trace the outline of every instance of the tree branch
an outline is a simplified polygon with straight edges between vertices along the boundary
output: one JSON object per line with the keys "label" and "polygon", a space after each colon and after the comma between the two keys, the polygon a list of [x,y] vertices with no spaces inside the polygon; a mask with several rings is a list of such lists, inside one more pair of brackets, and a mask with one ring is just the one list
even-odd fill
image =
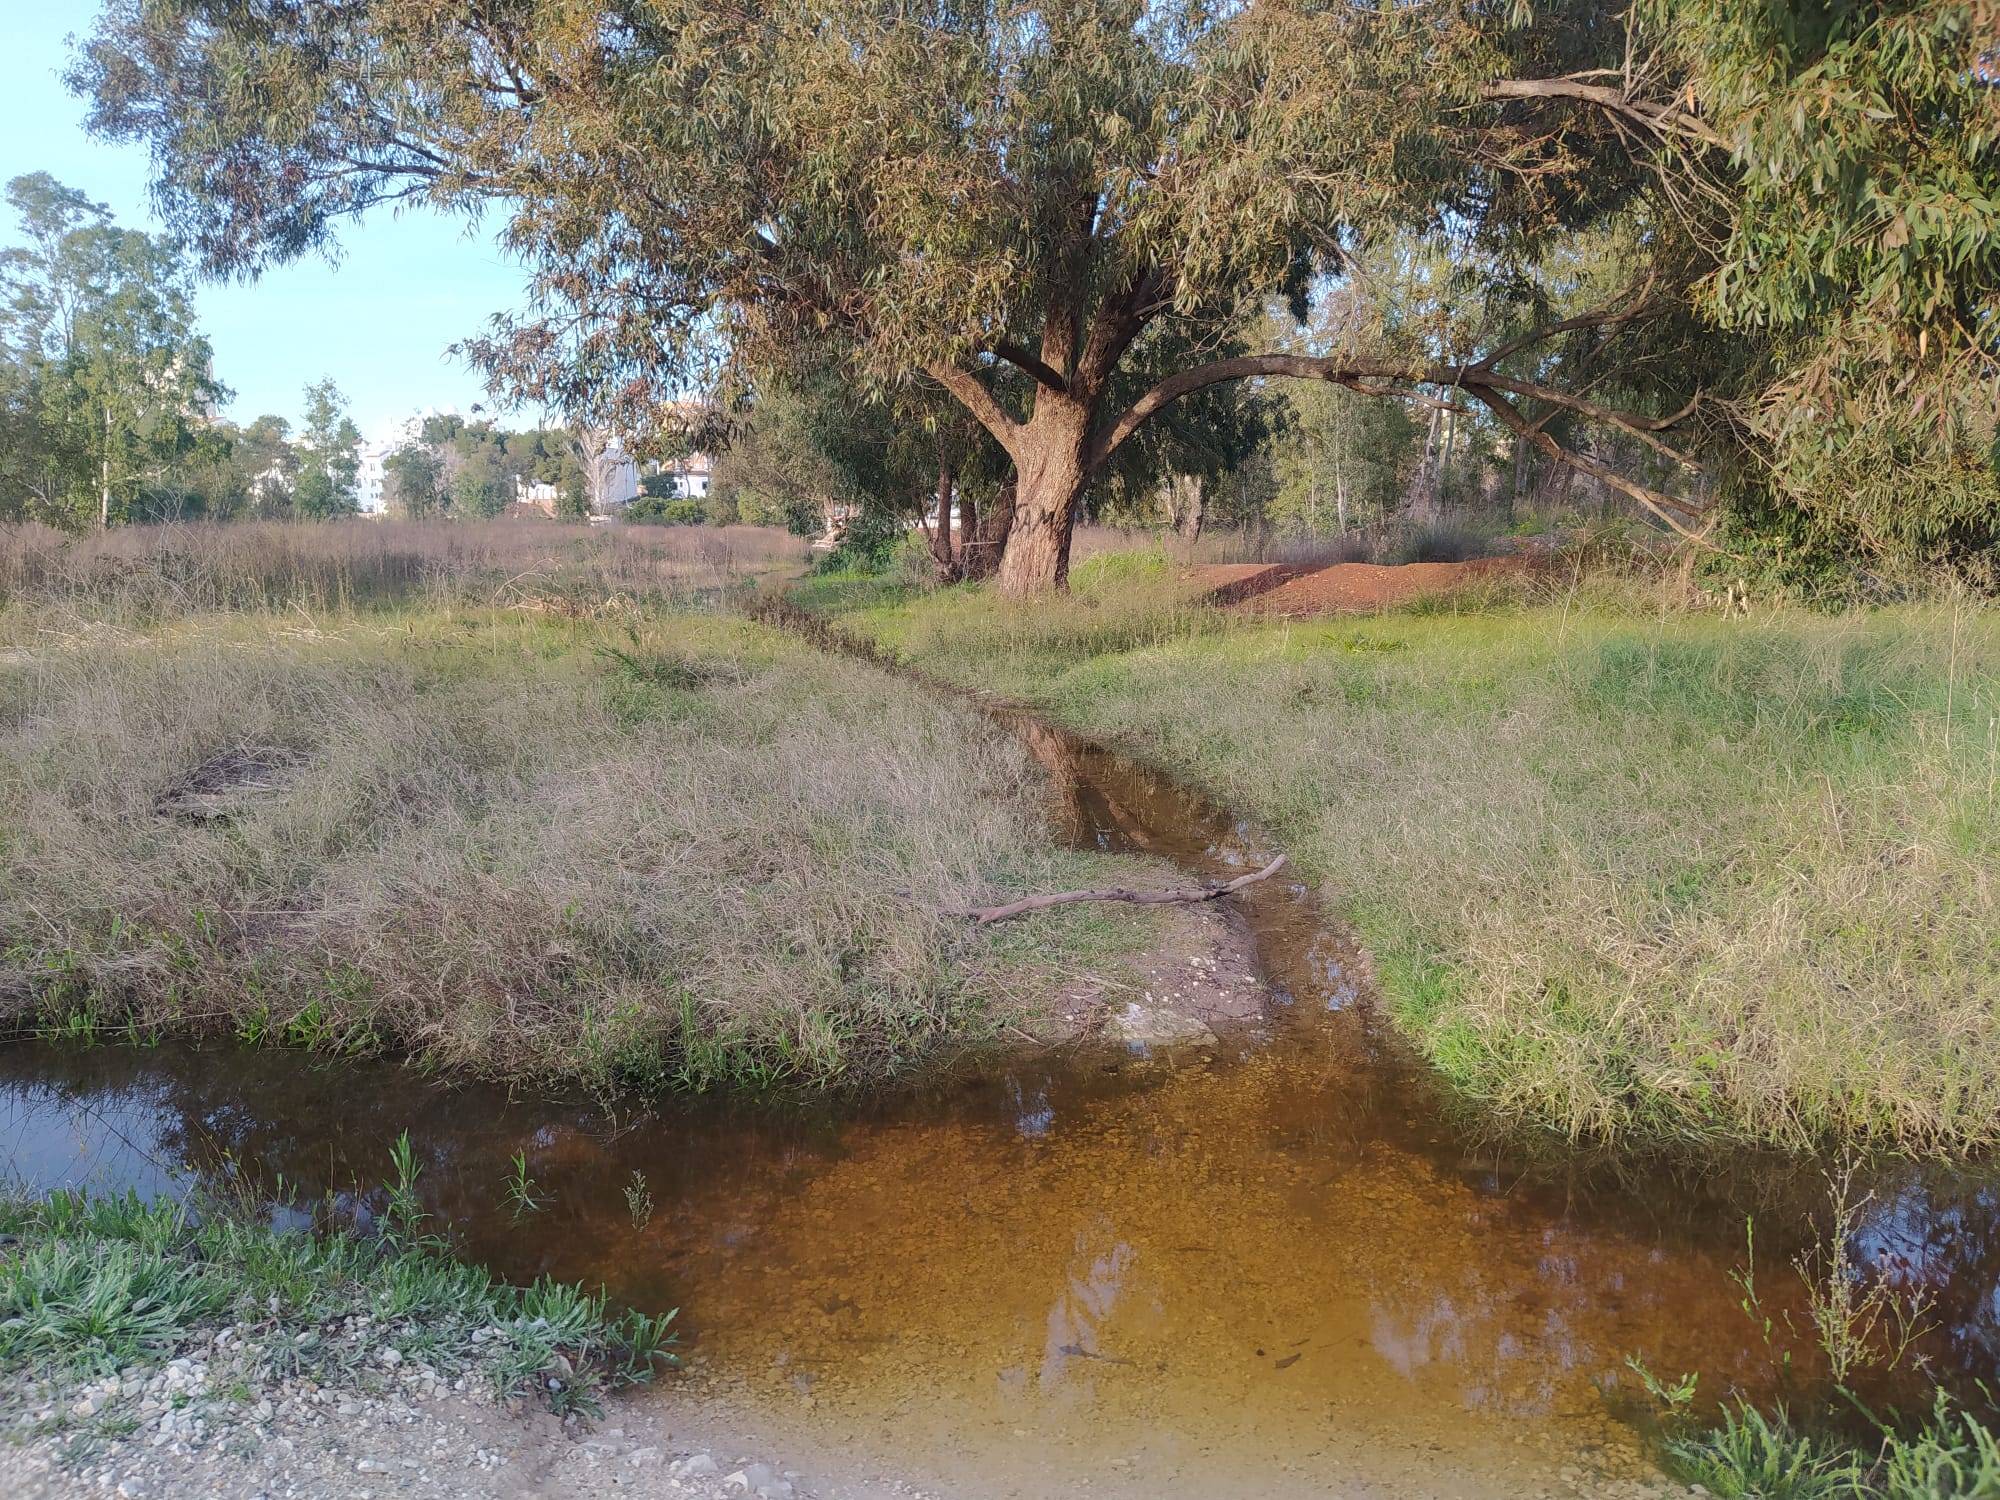
{"label": "tree branch", "polygon": [[1548,434],[1540,422],[1531,422],[1514,404],[1496,392],[1482,392],[1478,397],[1508,428],[1554,460],[1597,479],[1632,498],[1684,539],[1701,542],[1705,535],[1689,530],[1672,512],[1697,520],[1705,513],[1702,508],[1689,505],[1625,478],[1606,466],[1564,447]]}
{"label": "tree branch", "polygon": [[1619,324],[1649,317],[1657,310],[1647,300],[1656,279],[1655,274],[1649,274],[1643,283],[1582,314],[1537,328],[1503,344],[1476,362],[1480,368],[1491,368],[1514,353],[1559,334],[1584,328]]}
{"label": "tree branch", "polygon": [[1150,904],[1194,903],[1214,900],[1266,879],[1275,874],[1287,864],[1287,855],[1280,854],[1265,867],[1223,884],[1191,889],[1141,892],[1121,888],[1076,890],[1027,897],[1001,906],[952,910],[945,914],[974,918],[981,926],[1029,911],[1075,902],[1096,901]]}
{"label": "tree branch", "polygon": [[995,396],[974,374],[949,361],[934,361],[925,366],[926,372],[960,402],[1010,454],[1022,427],[1001,405]]}
{"label": "tree branch", "polygon": [[[1423,398],[1401,386],[1449,387],[1483,403],[1503,424],[1554,459],[1602,481],[1639,502],[1685,537],[1695,536],[1667,513],[1671,511],[1696,520],[1706,511],[1627,479],[1596,461],[1569,451],[1544,431],[1545,418],[1531,421],[1506,396],[1526,396],[1620,428],[1681,463],[1693,463],[1655,436],[1692,413],[1694,402],[1668,419],[1645,418],[1617,411],[1556,389],[1496,374],[1484,362],[1451,366],[1415,366],[1389,360],[1266,354],[1224,360],[1178,372],[1146,393],[1108,429],[1094,439],[1085,457],[1089,467],[1097,467],[1152,414],[1195,390],[1235,380],[1270,376],[1328,381],[1367,395]],[[1395,382],[1390,386],[1370,385],[1370,381]]]}
{"label": "tree branch", "polygon": [[1576,78],[1498,80],[1482,87],[1482,97],[1492,101],[1562,99],[1589,104],[1635,123],[1661,137],[1673,135],[1685,136],[1725,151],[1728,143],[1700,118],[1682,109],[1630,98],[1622,89],[1585,83]]}
{"label": "tree branch", "polygon": [[995,356],[1012,364],[1035,379],[1040,385],[1060,393],[1067,393],[1067,383],[1058,371],[1030,351],[1010,341],[1003,340],[991,345],[991,351]]}
{"label": "tree branch", "polygon": [[1075,389],[1092,394],[1104,388],[1128,348],[1165,305],[1165,295],[1173,280],[1172,272],[1156,267],[1115,295],[1107,298],[1098,310],[1076,368]]}

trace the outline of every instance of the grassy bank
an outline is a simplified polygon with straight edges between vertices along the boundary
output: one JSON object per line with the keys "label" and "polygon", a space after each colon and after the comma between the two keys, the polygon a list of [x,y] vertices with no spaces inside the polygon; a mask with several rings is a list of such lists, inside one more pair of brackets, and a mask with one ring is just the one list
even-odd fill
{"label": "grassy bank", "polygon": [[974,589],[867,604],[842,616],[928,672],[1023,698],[1192,776],[1275,831],[1378,957],[1384,998],[1409,1036],[1455,1085],[1496,1108],[1592,1138],[1737,1137],[1799,1146],[1841,1136],[1947,1151],[2000,1142],[2000,620],[1969,607],[1910,607],[1836,616],[1778,609],[1740,617],[1668,607],[1636,590],[1599,582],[1548,597],[1431,601],[1385,616],[1286,623],[1223,614],[1194,605],[1155,558],[1094,558],[1069,601],[1022,611]]}
{"label": "grassy bank", "polygon": [[[1047,923],[975,933],[938,911],[1032,888],[1088,883],[1099,862],[1050,849],[1040,785],[1021,751],[970,711],[742,620],[696,612],[675,589],[603,593],[606,564],[650,544],[576,535],[536,561],[503,525],[494,553],[545,575],[530,595],[506,592],[520,577],[444,556],[481,557],[480,528],[414,528],[371,541],[365,526],[197,536],[205,572],[136,605],[131,573],[155,580],[193,555],[176,535],[115,541],[143,562],[109,569],[97,590],[48,580],[96,577],[102,559],[46,563],[0,617],[0,844],[0,1019],[11,1029],[76,1036],[210,1033],[257,1043],[407,1051],[434,1065],[502,1075],[688,1088],[866,1080],[998,1032],[1049,988],[1049,972],[1112,959],[1147,930],[1134,916],[1079,909]],[[329,577],[353,579],[350,553],[395,557],[429,547],[437,556],[400,592],[319,594]],[[170,609],[179,597],[219,606],[271,547],[305,561],[232,608]]]}
{"label": "grassy bank", "polygon": [[603,1394],[648,1379],[669,1355],[668,1317],[614,1312],[600,1293],[548,1280],[515,1287],[454,1259],[417,1205],[414,1167],[406,1143],[398,1149],[397,1178],[380,1193],[371,1231],[324,1221],[316,1227],[275,1228],[263,1207],[206,1200],[199,1205],[69,1192],[0,1195],[0,1429],[15,1438],[52,1434],[78,1455],[93,1441],[157,1425],[163,1434],[200,1437],[208,1426],[269,1419],[275,1405],[321,1388],[366,1393],[451,1387],[502,1400],[534,1391],[556,1411],[597,1410]]}
{"label": "grassy bank", "polygon": [[1907,1431],[1880,1429],[1860,1443],[1850,1434],[1810,1430],[1795,1424],[1783,1410],[1769,1415],[1743,1405],[1727,1411],[1721,1424],[1700,1434],[1669,1438],[1664,1453],[1675,1475],[1723,1500],[1971,1500],[2000,1493],[2000,1431],[1940,1398],[1930,1415]]}

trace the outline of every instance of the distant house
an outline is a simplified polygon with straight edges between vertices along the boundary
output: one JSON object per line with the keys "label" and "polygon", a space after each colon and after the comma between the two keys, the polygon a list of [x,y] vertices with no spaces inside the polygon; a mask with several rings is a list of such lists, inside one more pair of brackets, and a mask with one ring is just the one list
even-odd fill
{"label": "distant house", "polygon": [[531,481],[517,476],[515,483],[517,507],[534,510],[542,514],[554,516],[562,494],[556,486],[544,481]]}
{"label": "distant house", "polygon": [[386,462],[391,455],[420,439],[426,421],[435,417],[455,417],[461,414],[453,408],[426,408],[385,424],[371,437],[366,438],[355,447],[357,461],[356,496],[358,507],[363,514],[382,515],[387,511]]}
{"label": "distant house", "polygon": [[695,453],[682,459],[651,465],[652,477],[664,478],[667,490],[665,498],[680,499],[703,499],[708,495],[713,477],[713,463],[707,454]]}

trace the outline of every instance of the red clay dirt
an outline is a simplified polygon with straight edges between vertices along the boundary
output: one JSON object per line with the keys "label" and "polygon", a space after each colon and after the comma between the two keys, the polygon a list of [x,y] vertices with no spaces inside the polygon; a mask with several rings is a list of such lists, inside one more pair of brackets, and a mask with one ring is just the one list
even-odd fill
{"label": "red clay dirt", "polygon": [[1254,564],[1207,565],[1191,569],[1194,582],[1207,588],[1206,601],[1219,606],[1295,617],[1380,611],[1420,595],[1444,594],[1478,579],[1529,573],[1535,560],[1526,557],[1507,556],[1452,563],[1431,562],[1396,565],[1345,563],[1319,567],[1293,564],[1258,565]]}

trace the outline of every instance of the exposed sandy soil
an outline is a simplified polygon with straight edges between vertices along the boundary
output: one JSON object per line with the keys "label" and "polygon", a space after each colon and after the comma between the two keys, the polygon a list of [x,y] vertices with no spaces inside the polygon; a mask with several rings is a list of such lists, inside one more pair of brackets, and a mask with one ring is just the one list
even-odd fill
{"label": "exposed sandy soil", "polygon": [[263,1422],[246,1414],[155,1444],[152,1431],[110,1441],[72,1466],[59,1464],[47,1442],[0,1450],[0,1493],[14,1500],[525,1500],[1027,1500],[1075,1496],[1114,1500],[1160,1500],[1166,1496],[1283,1500],[1306,1494],[1356,1500],[1661,1500],[1689,1493],[1655,1478],[1614,1479],[1568,1467],[1536,1446],[1494,1451],[1488,1465],[1470,1465],[1439,1443],[1414,1435],[1395,1452],[1341,1453],[1277,1454],[1251,1465],[1161,1436],[1167,1446],[1186,1448],[1172,1464],[1129,1458],[1082,1464],[1062,1445],[1043,1453],[1024,1443],[1008,1454],[903,1427],[893,1416],[877,1431],[830,1438],[723,1396],[702,1396],[698,1375],[687,1386],[618,1399],[599,1423],[560,1423],[545,1412],[503,1408],[458,1396],[400,1399],[329,1393],[322,1402],[297,1402]]}
{"label": "exposed sandy soil", "polygon": [[1442,594],[1479,579],[1530,573],[1537,563],[1532,557],[1509,556],[1450,563],[1420,563],[1397,565],[1346,563],[1320,567],[1290,564],[1242,564],[1201,566],[1191,570],[1196,581],[1208,589],[1210,603],[1257,612],[1299,617],[1383,610],[1423,594]]}
{"label": "exposed sandy soil", "polygon": [[[1255,947],[1239,916],[1223,902],[1154,907],[1155,940],[1113,974],[1080,974],[1046,999],[1017,1034],[1017,1039],[1047,1044],[1102,1036],[1109,1040],[1214,1041],[1200,1030],[1224,1033],[1263,1021],[1268,994],[1258,975]],[[1133,889],[1185,888],[1191,883],[1186,877],[1142,867],[1124,884]]]}

